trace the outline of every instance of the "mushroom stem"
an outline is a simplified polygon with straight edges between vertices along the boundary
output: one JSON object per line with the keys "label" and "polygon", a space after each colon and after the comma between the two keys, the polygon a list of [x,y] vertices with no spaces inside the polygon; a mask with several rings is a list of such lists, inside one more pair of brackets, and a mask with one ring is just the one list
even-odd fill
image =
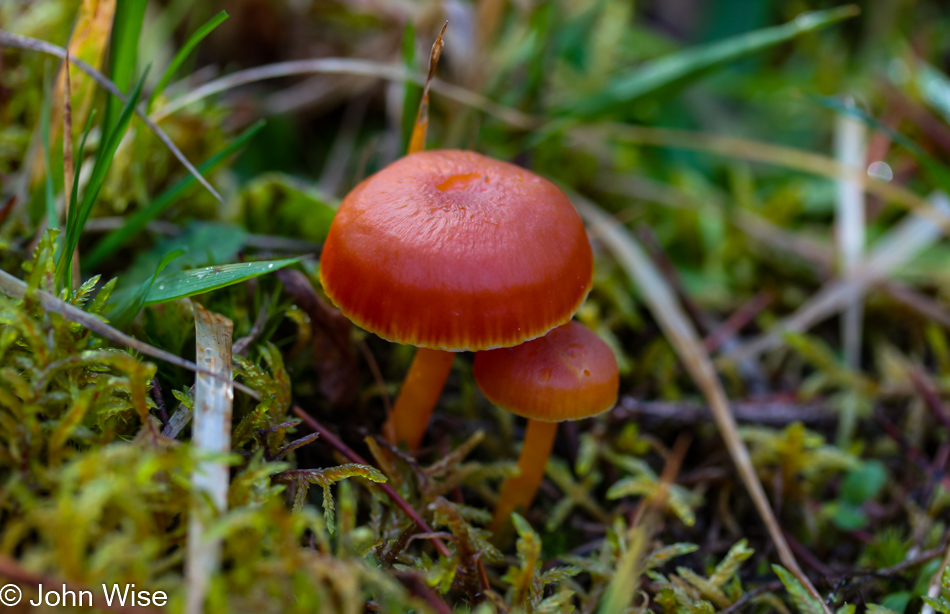
{"label": "mushroom stem", "polygon": [[558,426],[558,422],[552,422],[529,419],[518,465],[520,474],[506,479],[501,488],[500,495],[489,530],[497,535],[504,527],[513,512],[527,509],[531,504],[538,490],[544,475],[546,465],[552,451]]}
{"label": "mushroom stem", "polygon": [[454,358],[454,352],[424,348],[418,348],[391,414],[383,428],[387,440],[396,445],[404,443],[410,451],[418,449],[425,433],[432,412],[440,396],[451,369]]}

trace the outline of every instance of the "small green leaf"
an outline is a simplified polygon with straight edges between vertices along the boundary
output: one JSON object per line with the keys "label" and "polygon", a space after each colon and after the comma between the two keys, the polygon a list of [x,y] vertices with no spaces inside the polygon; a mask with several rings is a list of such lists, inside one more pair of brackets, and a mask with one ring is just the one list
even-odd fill
{"label": "small green leaf", "polygon": [[240,263],[206,267],[179,272],[157,278],[148,293],[143,306],[158,304],[198,295],[239,283],[258,276],[270,273],[299,261],[299,258],[281,260]]}
{"label": "small green leaf", "polygon": [[860,468],[850,471],[845,476],[841,489],[841,498],[850,503],[856,505],[862,504],[875,498],[884,486],[887,480],[887,470],[881,462],[876,460],[871,460],[862,464]]}
{"label": "small green leaf", "polygon": [[846,531],[851,531],[860,530],[866,528],[868,523],[868,518],[866,514],[860,507],[847,502],[839,502],[834,508],[832,519],[835,525],[840,529]]}
{"label": "small green leaf", "polygon": [[[138,58],[138,48],[148,0],[124,0],[117,3],[114,14],[111,41],[109,74],[113,82],[124,92],[128,90],[137,66]],[[120,122],[115,119],[123,101],[111,95],[107,101],[103,124],[103,134],[109,134]]]}
{"label": "small green leaf", "polygon": [[879,608],[878,614],[885,614],[888,612],[902,613],[906,611],[907,606],[914,595],[911,591],[904,590],[895,592],[888,595],[884,598],[879,606],[869,606],[868,612],[872,612],[872,607]]}
{"label": "small green leaf", "polygon": [[163,258],[152,276],[132,292],[125,295],[124,299],[111,310],[110,314],[114,314],[111,318],[113,326],[121,329],[127,327],[139,312],[145,303],[147,297],[156,279],[169,264],[183,253],[180,249],[167,254]]}
{"label": "small green leaf", "polygon": [[612,82],[606,89],[580,101],[570,109],[564,109],[574,116],[594,116],[626,104],[631,101],[654,92],[663,87],[691,79],[716,66],[733,61],[795,38],[803,34],[823,28],[856,15],[858,11],[852,5],[824,11],[803,13],[790,22],[779,26],[764,28],[709,44],[695,47],[663,57],[647,64],[631,73],[627,73]]}
{"label": "small green leaf", "polygon": [[799,614],[824,614],[824,609],[822,606],[805,588],[793,574],[783,567],[778,565],[771,566],[787,590]]}

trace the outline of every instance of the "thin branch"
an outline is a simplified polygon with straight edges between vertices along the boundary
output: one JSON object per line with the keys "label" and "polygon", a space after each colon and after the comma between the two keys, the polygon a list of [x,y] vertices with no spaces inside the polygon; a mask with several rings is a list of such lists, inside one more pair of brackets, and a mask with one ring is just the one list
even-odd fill
{"label": "thin branch", "polygon": [[[186,168],[217,200],[223,204],[223,199],[184,155],[161,128],[145,113],[143,105],[136,106],[135,112],[158,137],[162,142]],[[0,30],[0,47],[15,48],[34,51],[49,54],[66,60],[68,54],[66,49],[45,41]],[[67,60],[87,74],[98,84],[125,103],[127,98],[117,85],[96,69],[82,60],[69,55]]]}
{"label": "thin branch", "polygon": [[[297,406],[293,406],[292,411],[297,416],[331,446],[352,462],[365,465],[370,464],[350,448],[334,434],[323,426],[305,411]],[[413,508],[387,483],[377,483],[376,485],[405,513],[411,518],[423,533],[436,533]],[[448,557],[452,555],[443,542],[433,537],[432,542],[441,555]]]}
{"label": "thin branch", "polygon": [[[748,423],[780,427],[796,422],[808,424],[829,424],[838,420],[838,414],[822,403],[810,403],[802,404],[783,400],[763,399],[764,400],[730,401],[733,414],[738,421]],[[681,425],[689,425],[707,422],[713,416],[709,406],[688,402],[643,401],[631,396],[627,395],[621,398],[615,408],[608,414],[607,419],[611,421],[624,422],[632,420],[649,420],[675,423]]]}

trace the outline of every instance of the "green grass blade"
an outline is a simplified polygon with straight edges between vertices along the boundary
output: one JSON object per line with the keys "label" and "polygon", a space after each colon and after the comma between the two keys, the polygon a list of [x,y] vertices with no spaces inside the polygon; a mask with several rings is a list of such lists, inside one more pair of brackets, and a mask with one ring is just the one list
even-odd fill
{"label": "green grass blade", "polygon": [[619,77],[603,90],[562,110],[567,115],[589,117],[612,111],[636,99],[654,92],[666,86],[696,78],[704,72],[722,64],[734,61],[795,38],[803,34],[823,28],[856,15],[859,11],[853,5],[828,10],[805,13],[788,23],[778,26],[765,28],[709,44],[698,46],[651,61],[632,74]]}
{"label": "green grass blade", "polygon": [[[194,176],[189,173],[167,189],[147,206],[130,217],[123,226],[110,233],[95,246],[89,255],[84,257],[83,266],[92,271],[109,256],[125,244],[151,221],[157,218],[172,205],[181,194],[196,181]],[[214,167],[246,144],[264,125],[264,121],[260,120],[243,132],[231,143],[199,166],[198,170],[203,174]]]}
{"label": "green grass blade", "polygon": [[899,144],[911,154],[921,165],[932,181],[946,191],[950,193],[950,168],[929,154],[914,141],[861,110],[833,97],[811,96],[809,98],[817,104],[830,110],[850,116],[884,134],[891,140]]}
{"label": "green grass blade", "polygon": [[57,265],[57,276],[62,287],[68,287],[71,277],[72,255],[78,244],[80,235],[108,173],[116,150],[128,126],[140,97],[143,84],[148,71],[146,70],[122,111],[114,129],[104,140],[105,144],[97,158],[84,196],[71,223],[66,230],[63,246],[58,256]]}
{"label": "green grass blade", "polygon": [[918,61],[915,81],[923,99],[934,109],[939,113],[946,122],[950,123],[950,78],[945,74],[935,67],[922,61]]}
{"label": "green grass blade", "polygon": [[178,52],[166,70],[163,76],[149,98],[146,107],[148,113],[154,102],[163,91],[179,68],[184,61],[199,43],[221,23],[228,18],[227,12],[222,10],[203,25],[193,34],[182,48]]}
{"label": "green grass blade", "polygon": [[[81,139],[79,148],[74,147],[75,157],[75,169],[71,191],[70,203],[78,203],[78,193],[79,181],[83,164],[84,154],[87,138],[91,130],[96,113],[94,108],[89,115]],[[67,228],[74,223],[77,207],[72,205],[67,212],[67,217],[66,224]]]}
{"label": "green grass blade", "polygon": [[56,213],[55,192],[53,181],[53,171],[50,152],[52,145],[50,141],[51,101],[53,90],[48,72],[44,78],[44,93],[41,105],[40,128],[46,165],[45,180],[45,190],[47,225],[51,229],[59,228],[58,218]]}
{"label": "green grass blade", "polygon": [[187,270],[158,278],[148,294],[144,304],[149,305],[157,304],[202,294],[242,282],[255,277],[269,273],[298,262],[299,258],[220,265]]}
{"label": "green grass blade", "polygon": [[[122,0],[116,5],[113,23],[110,53],[110,79],[124,92],[128,92],[136,69],[138,55],[138,44],[146,11],[147,0]],[[122,101],[111,95],[107,100],[102,133],[109,134],[117,123],[116,119],[121,109]]]}
{"label": "green grass blade", "polygon": [[113,326],[120,329],[127,327],[132,321],[142,308],[155,281],[164,269],[173,261],[183,254],[185,250],[175,250],[164,256],[152,276],[130,293],[110,311],[110,319]]}

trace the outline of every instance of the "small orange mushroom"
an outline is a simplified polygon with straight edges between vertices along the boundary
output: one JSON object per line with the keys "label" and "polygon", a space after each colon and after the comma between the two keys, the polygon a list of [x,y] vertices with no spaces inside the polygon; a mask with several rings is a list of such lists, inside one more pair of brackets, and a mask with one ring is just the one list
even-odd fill
{"label": "small orange mushroom", "polygon": [[587,418],[609,410],[616,402],[619,384],[618,366],[612,350],[591,330],[576,322],[570,322],[551,331],[543,337],[515,347],[477,353],[474,362],[474,376],[481,390],[491,402],[517,415],[528,418],[527,430],[519,460],[519,475],[508,479],[502,484],[500,496],[490,528],[496,534],[502,529],[512,512],[529,507],[540,485],[555,439],[558,422]]}
{"label": "small orange mushroom", "polygon": [[419,347],[383,434],[391,441],[417,449],[451,368],[454,353],[512,346],[542,335],[569,320],[585,298],[592,284],[593,258],[582,221],[563,192],[552,183],[524,169],[469,151],[435,150],[415,153],[400,159],[357,185],[343,200],[324,244],[320,268],[321,281],[330,300],[355,324],[387,340]]}

